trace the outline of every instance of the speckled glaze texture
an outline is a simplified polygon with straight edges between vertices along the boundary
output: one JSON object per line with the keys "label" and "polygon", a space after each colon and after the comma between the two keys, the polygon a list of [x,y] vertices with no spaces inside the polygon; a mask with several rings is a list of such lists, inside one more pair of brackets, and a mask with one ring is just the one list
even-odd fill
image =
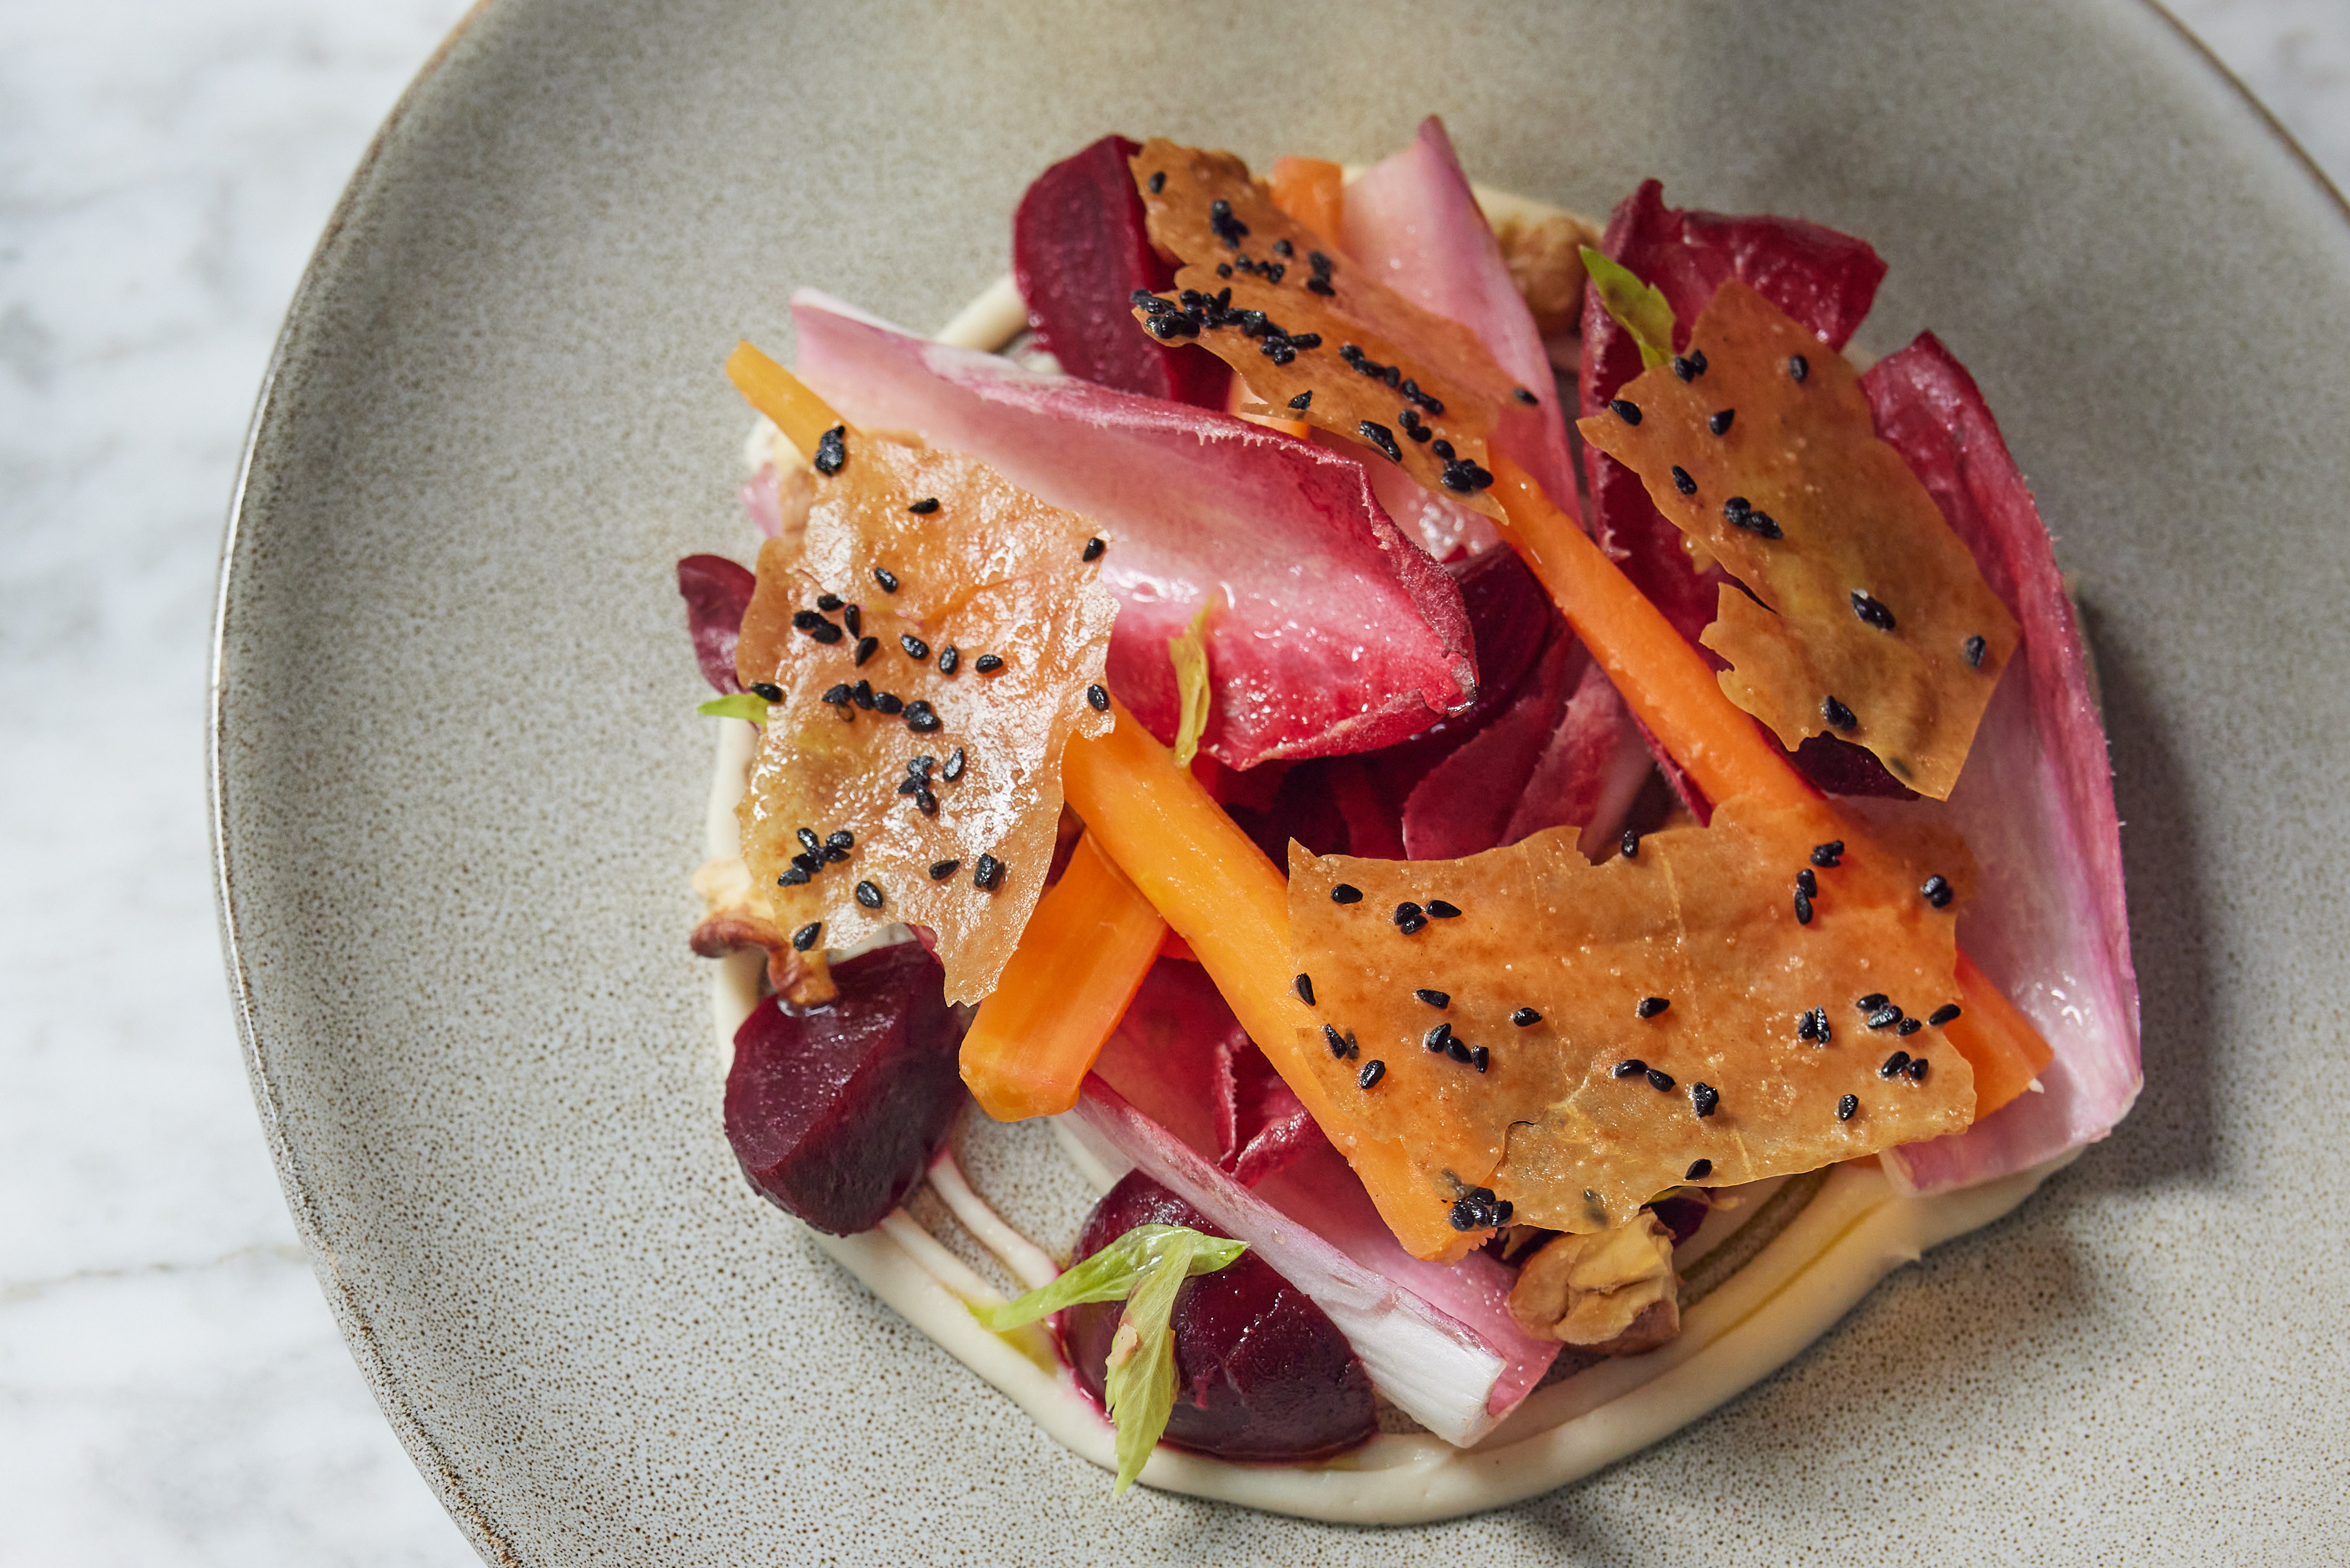
{"label": "speckled glaze texture", "polygon": [[[260,410],[222,589],[214,779],[224,918],[257,1099],[293,1206],[354,1353],[421,1469],[487,1558],[526,1564],[874,1562],[1647,1563],[2341,1561],[2350,1551],[2340,1438],[2350,1424],[2343,1141],[2326,1084],[2340,1072],[2350,730],[2350,231],[2334,199],[2159,14],[2120,0],[1793,4],[1139,7],[1121,3],[796,7],[711,0],[501,0],[475,15],[390,123],[316,256]],[[670,573],[681,553],[751,550],[730,494],[745,414],[717,368],[739,335],[788,355],[787,289],[809,284],[927,327],[1006,269],[1009,213],[1030,172],[1107,130],[1367,161],[1432,110],[1480,180],[1600,213],[1644,173],[1691,205],[1803,213],[1870,237],[1892,269],[1860,346],[1880,354],[1931,325],[1984,384],[2080,587],[2110,718],[2146,1022],[2146,1092],[2131,1119],[2010,1218],[1894,1276],[1810,1353],[1722,1411],[1582,1484],[1464,1521],[1374,1533],[1108,1485],[878,1303],[743,1182],[723,1141],[705,972],[685,949],[712,745]],[[1018,1217],[1070,1201],[1042,1142],[973,1169]]]}

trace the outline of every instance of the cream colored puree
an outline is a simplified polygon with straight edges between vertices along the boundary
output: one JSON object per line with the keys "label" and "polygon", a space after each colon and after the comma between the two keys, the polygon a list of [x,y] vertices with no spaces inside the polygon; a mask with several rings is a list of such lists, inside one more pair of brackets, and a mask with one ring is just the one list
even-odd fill
{"label": "cream colored puree", "polygon": [[[1505,1504],[1571,1482],[1689,1424],[1785,1364],[1861,1300],[1880,1278],[1929,1248],[2007,1214],[2073,1155],[1967,1190],[1929,1197],[1898,1197],[1875,1165],[1835,1167],[1774,1237],[1683,1313],[1680,1336],[1653,1353],[1601,1362],[1536,1390],[1482,1442],[1462,1450],[1423,1432],[1385,1432],[1339,1458],[1315,1464],[1237,1464],[1160,1446],[1139,1478],[1151,1487],[1330,1521],[1402,1524],[1440,1520]],[[1106,1470],[1115,1470],[1114,1429],[1062,1363],[1042,1324],[999,1335],[981,1327],[969,1308],[1004,1301],[1004,1295],[901,1207],[873,1231],[849,1237],[808,1233],[889,1306],[1020,1406],[1058,1442]],[[1055,1257],[998,1217],[944,1151],[927,1179],[946,1210],[1024,1289],[1048,1282],[1059,1270]],[[723,720],[707,822],[707,854],[715,860],[739,856],[735,815],[753,751],[752,726]],[[960,314],[938,337],[961,347],[996,350],[1025,327],[1024,306],[1007,276]],[[764,953],[752,950],[722,961],[713,990],[714,1024],[722,1054],[758,1000]],[[1682,1275],[1763,1210],[1775,1180],[1743,1189],[1738,1207],[1720,1209],[1674,1255]],[[1054,1127],[1066,1154],[1098,1191],[1125,1173],[1118,1157],[1064,1116]],[[763,455],[774,432],[763,424],[752,444]]]}

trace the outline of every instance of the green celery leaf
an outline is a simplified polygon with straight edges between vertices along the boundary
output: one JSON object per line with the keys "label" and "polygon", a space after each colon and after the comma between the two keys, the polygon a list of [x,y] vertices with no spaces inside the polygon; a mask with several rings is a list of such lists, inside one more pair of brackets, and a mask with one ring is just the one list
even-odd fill
{"label": "green celery leaf", "polygon": [[1002,1305],[971,1307],[983,1326],[998,1333],[1029,1324],[1077,1303],[1127,1299],[1159,1260],[1179,1247],[1185,1249],[1189,1272],[1210,1273],[1225,1266],[1247,1250],[1244,1242],[1204,1236],[1185,1227],[1159,1224],[1138,1225],[1097,1252],[1064,1272],[1050,1282]]}
{"label": "green celery leaf", "polygon": [[1113,1495],[1123,1493],[1138,1476],[1170,1418],[1176,1382],[1170,1319],[1178,1289],[1191,1272],[1196,1247],[1207,1239],[1187,1230],[1172,1240],[1142,1276],[1126,1307],[1108,1354],[1104,1398],[1116,1427],[1115,1452],[1118,1463]]}
{"label": "green celery leaf", "polygon": [[1203,636],[1217,598],[1211,592],[1184,633],[1169,641],[1170,659],[1176,673],[1180,698],[1179,732],[1173,750],[1177,766],[1188,768],[1195,756],[1210,714],[1212,693],[1209,682],[1209,660]]}
{"label": "green celery leaf", "polygon": [[767,722],[769,703],[752,692],[736,692],[703,702],[695,710],[698,713],[710,716],[743,719],[757,723]]}
{"label": "green celery leaf", "polygon": [[1669,304],[1658,287],[1642,282],[1632,271],[1591,246],[1583,246],[1580,252],[1590,281],[1609,315],[1632,336],[1639,350],[1644,369],[1663,365],[1670,358],[1675,317]]}

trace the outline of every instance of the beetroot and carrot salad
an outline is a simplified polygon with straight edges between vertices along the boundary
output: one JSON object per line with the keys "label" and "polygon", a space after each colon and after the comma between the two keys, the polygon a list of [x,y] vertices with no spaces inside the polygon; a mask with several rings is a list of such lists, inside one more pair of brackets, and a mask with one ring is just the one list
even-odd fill
{"label": "beetroot and carrot salad", "polygon": [[1121,1486],[1159,1439],[1232,1459],[1321,1459],[1369,1437],[1372,1392],[1456,1445],[1490,1433],[1562,1353],[1642,1355],[1678,1331],[1671,1255],[1718,1189],[1873,1158],[1902,1191],[1927,1195],[2028,1169],[2105,1135],[2137,1091],[2137,1023],[2109,774],[2081,634],[2032,497],[1972,378],[1930,334],[1866,369],[1845,357],[1887,265],[1866,243],[1804,220],[1672,210],[1649,181],[1600,226],[1525,205],[1488,215],[1434,119],[1406,150],[1357,175],[1293,158],[1259,181],[1231,153],[1107,137],[1040,175],[1016,211],[1013,252],[1032,332],[1014,356],[942,346],[812,290],[795,294],[795,367],[743,347],[727,370],[785,443],[744,496],[764,537],[754,573],[714,556],[679,564],[695,651],[725,713],[759,724],[736,864],[707,876],[698,951],[762,948],[773,993],[738,1034],[727,1127],[754,1187],[821,1230],[868,1229],[902,1200],[967,1098],[1000,1119],[1070,1113],[1133,1170],[1089,1220],[1063,1280],[999,1313],[1005,1325],[1056,1314],[1075,1376],[1117,1420]]}

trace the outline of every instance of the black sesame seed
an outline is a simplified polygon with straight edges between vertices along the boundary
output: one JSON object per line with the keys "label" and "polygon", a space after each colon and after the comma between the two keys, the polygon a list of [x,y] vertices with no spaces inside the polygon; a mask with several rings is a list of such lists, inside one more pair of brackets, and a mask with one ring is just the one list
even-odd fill
{"label": "black sesame seed", "polygon": [[1810,858],[1813,864],[1823,868],[1835,868],[1846,847],[1843,841],[1830,841],[1814,846],[1810,853]]}
{"label": "black sesame seed", "polygon": [[844,602],[838,596],[827,593],[819,596],[816,602],[819,609],[829,612],[841,610]]}
{"label": "black sesame seed", "polygon": [[1472,1053],[1465,1042],[1455,1036],[1449,1036],[1446,1043],[1446,1052],[1451,1058],[1461,1064],[1470,1064],[1472,1061]]}
{"label": "black sesame seed", "polygon": [[1795,918],[1800,925],[1807,926],[1813,921],[1814,911],[1811,898],[1798,889],[1793,897],[1793,908]]}
{"label": "black sesame seed", "polygon": [[910,776],[901,780],[895,792],[900,796],[910,795],[922,792],[928,785],[920,776]]}
{"label": "black sesame seed", "polygon": [[1358,422],[1358,431],[1362,438],[1371,443],[1392,462],[1400,462],[1402,454],[1391,431],[1386,426],[1372,421],[1366,420]]}
{"label": "black sesame seed", "polygon": [[1709,1117],[1713,1115],[1719,1102],[1720,1095],[1718,1090],[1700,1081],[1690,1085],[1690,1096],[1694,1112],[1700,1118]]}
{"label": "black sesame seed", "polygon": [[776,878],[779,886],[790,887],[806,885],[810,879],[810,874],[806,868],[795,865],[785,870]]}
{"label": "black sesame seed", "polygon": [[1709,430],[1716,436],[1725,435],[1732,424],[1735,415],[1735,410],[1721,410],[1710,416],[1707,421]]}
{"label": "black sesame seed", "polygon": [[846,852],[855,846],[855,836],[849,830],[842,829],[827,835],[824,842],[827,861],[837,854],[845,856]]}
{"label": "black sesame seed", "polygon": [[1327,296],[1335,295],[1335,290],[1326,276],[1316,275],[1307,279],[1305,286],[1308,291],[1322,296]]}
{"label": "black sesame seed", "polygon": [[1887,998],[1885,993],[1873,992],[1857,999],[1855,1004],[1856,1010],[1864,1012],[1872,1012],[1887,1005]]}
{"label": "black sesame seed", "polygon": [[771,704],[781,703],[785,698],[784,691],[780,686],[771,682],[754,682],[747,688],[753,694]]}
{"label": "black sesame seed", "polygon": [[1677,490],[1684,496],[1695,496],[1698,487],[1695,481],[1683,468],[1677,464],[1671,466],[1670,472]]}
{"label": "black sesame seed", "polygon": [[1687,357],[1699,375],[1704,374],[1709,368],[1709,362],[1706,356],[1701,349],[1693,348]]}
{"label": "black sesame seed", "polygon": [[1105,687],[1097,683],[1088,684],[1087,691],[1087,701],[1092,708],[1100,712],[1108,712],[1110,705],[1110,697]]}
{"label": "black sesame seed", "polygon": [[842,618],[849,635],[862,637],[861,614],[861,607],[854,603],[844,606]]}
{"label": "black sesame seed", "polygon": [[1449,993],[1441,991],[1423,988],[1413,991],[1415,998],[1424,1003],[1440,1010],[1449,1008],[1451,998]]}
{"label": "black sesame seed", "polygon": [[1310,1007],[1315,1005],[1315,992],[1310,975],[1301,972],[1295,977],[1294,988],[1299,999]]}
{"label": "black sesame seed", "polygon": [[964,748],[958,746],[949,755],[941,771],[941,776],[946,782],[952,783],[958,781],[962,775],[967,766]]}
{"label": "black sesame seed", "polygon": [[1643,1020],[1653,1018],[1666,1012],[1670,1004],[1669,999],[1659,996],[1650,996],[1641,1000],[1636,1006],[1636,1015]]}
{"label": "black sesame seed", "polygon": [[1311,408],[1312,390],[1308,389],[1298,394],[1290,399],[1287,405],[1293,410],[1305,411]]}
{"label": "black sesame seed", "polygon": [[823,862],[819,851],[802,851],[792,856],[792,864],[796,867],[813,874],[821,869]]}
{"label": "black sesame seed", "polygon": [[1677,377],[1685,382],[1692,381],[1700,372],[1695,361],[1686,357],[1675,357],[1671,362],[1671,367]]}
{"label": "black sesame seed", "polygon": [[1937,874],[1929,877],[1920,887],[1919,892],[1929,904],[1937,909],[1948,907],[1954,896],[1954,888],[1943,876]]}
{"label": "black sesame seed", "polygon": [[929,497],[918,501],[910,504],[908,509],[910,513],[919,515],[928,515],[935,513],[939,510],[940,503],[936,497]]}
{"label": "black sesame seed", "polygon": [[1857,1096],[1849,1093],[1842,1096],[1837,1104],[1836,1114],[1838,1121],[1849,1121],[1858,1109]]}
{"label": "black sesame seed", "polygon": [[1815,873],[1809,867],[1798,870],[1795,881],[1797,890],[1808,896],[1815,897],[1818,891]]}
{"label": "black sesame seed", "polygon": [[917,806],[926,816],[935,818],[938,812],[938,801],[934,794],[925,787],[915,794],[914,800]]}
{"label": "black sesame seed", "polygon": [[880,691],[874,694],[874,709],[886,715],[895,715],[907,711],[907,706],[901,698],[893,692]]}
{"label": "black sesame seed", "polygon": [[1457,907],[1443,899],[1430,898],[1425,906],[1426,913],[1433,919],[1457,919],[1461,912]]}
{"label": "black sesame seed", "polygon": [[1609,400],[1609,409],[1627,424],[1637,426],[1641,422],[1642,411],[1636,403],[1627,399],[1618,398]]}
{"label": "black sesame seed", "polygon": [[910,774],[925,777],[936,765],[936,759],[929,754],[920,754],[909,759],[906,764],[906,772]]}
{"label": "black sesame seed", "polygon": [[1614,1076],[1620,1079],[1645,1075],[1648,1071],[1647,1064],[1639,1059],[1627,1059],[1618,1063],[1612,1071]]}
{"label": "black sesame seed", "polygon": [[1353,904],[1361,901],[1364,896],[1360,889],[1350,885],[1341,883],[1332,888],[1330,897],[1334,903],[1344,905]]}
{"label": "black sesame seed", "polygon": [[1490,1060],[1490,1051],[1488,1047],[1481,1045],[1476,1047],[1470,1053],[1471,1064],[1479,1074],[1484,1074],[1489,1071]]}
{"label": "black sesame seed", "polygon": [[817,450],[812,460],[812,465],[821,473],[828,477],[837,473],[846,462],[845,438],[845,426],[837,425],[824,433],[820,438]]}
{"label": "black sesame seed", "polygon": [[1792,379],[1799,383],[1804,382],[1808,377],[1808,363],[1806,358],[1802,355],[1791,356],[1787,363],[1787,370]]}
{"label": "black sesame seed", "polygon": [[1922,1083],[1929,1074],[1929,1063],[1924,1057],[1913,1058],[1905,1070],[1909,1080],[1916,1083]]}
{"label": "black sesame seed", "polygon": [[884,902],[883,893],[877,884],[868,879],[857,882],[854,891],[856,900],[861,906],[869,909],[879,909]]}
{"label": "black sesame seed", "polygon": [[940,651],[937,662],[938,670],[943,674],[952,674],[958,667],[960,660],[960,652],[953,645],[948,645]]}
{"label": "black sesame seed", "polygon": [[1850,603],[1855,615],[1866,624],[1888,633],[1896,630],[1896,619],[1889,607],[1867,593],[1856,589],[1850,592]]}
{"label": "black sesame seed", "polygon": [[1399,927],[1407,922],[1424,922],[1424,910],[1417,902],[1406,901],[1397,905],[1391,918]]}
{"label": "black sesame seed", "polygon": [[1646,1078],[1651,1087],[1659,1093],[1669,1093],[1675,1086],[1675,1081],[1670,1075],[1654,1068],[1648,1068],[1644,1071]]}
{"label": "black sesame seed", "polygon": [[1425,917],[1417,915],[1407,918],[1399,918],[1396,922],[1400,932],[1408,936],[1415,934],[1429,924]]}
{"label": "black sesame seed", "polygon": [[1091,562],[1099,558],[1106,549],[1106,542],[1097,536],[1089,538],[1082,551],[1082,559],[1087,562]]}
{"label": "black sesame seed", "polygon": [[999,656],[991,653],[979,656],[974,662],[974,667],[977,672],[983,675],[993,673],[1003,667],[1004,660]]}
{"label": "black sesame seed", "polygon": [[858,707],[869,711],[875,708],[876,699],[869,681],[861,680],[851,689],[850,699]]}
{"label": "black sesame seed", "polygon": [[806,849],[812,852],[820,850],[822,846],[822,839],[810,828],[804,826],[795,830],[795,836]]}
{"label": "black sesame seed", "polygon": [[1357,1075],[1358,1088],[1367,1091],[1372,1089],[1380,1082],[1386,1072],[1384,1061],[1375,1059],[1366,1064]]}
{"label": "black sesame seed", "polygon": [[1620,847],[1623,857],[1627,859],[1637,858],[1640,843],[1640,838],[1637,831],[1627,828],[1623,834],[1620,842]]}
{"label": "black sesame seed", "polygon": [[1870,1012],[1865,1020],[1866,1026],[1872,1030],[1881,1030],[1898,1025],[1903,1020],[1904,1012],[1898,1006],[1888,1002]]}
{"label": "black sesame seed", "polygon": [[1452,1038],[1451,1029],[1449,1023],[1440,1023],[1426,1032],[1423,1036],[1423,1045],[1428,1051],[1440,1053],[1445,1051]]}
{"label": "black sesame seed", "polygon": [[1344,1059],[1347,1053],[1347,1041],[1334,1026],[1326,1023],[1323,1027],[1323,1033],[1334,1059]]}
{"label": "black sesame seed", "polygon": [[1831,726],[1849,732],[1857,727],[1857,719],[1853,711],[1836,697],[1830,695],[1824,699],[1822,705],[1823,717]]}
{"label": "black sesame seed", "polygon": [[1958,1019],[1962,1014],[1960,1006],[1955,1003],[1946,1003],[1935,1010],[1928,1018],[1929,1024],[1935,1027],[1942,1027]]}
{"label": "black sesame seed", "polygon": [[1700,1158],[1690,1164],[1686,1171],[1684,1180],[1694,1181],[1701,1180],[1711,1176],[1712,1171],[1712,1164],[1709,1158]]}
{"label": "black sesame seed", "polygon": [[929,867],[928,874],[932,881],[943,881],[954,875],[962,863],[958,859],[950,859],[934,863]]}
{"label": "black sesame seed", "polygon": [[1896,1050],[1878,1068],[1879,1077],[1889,1079],[1906,1069],[1910,1060],[1909,1054],[1905,1051]]}
{"label": "black sesame seed", "polygon": [[1816,1024],[1814,1037],[1820,1045],[1825,1046],[1833,1042],[1833,1031],[1825,1006],[1814,1008],[1812,1012]]}
{"label": "black sesame seed", "polygon": [[1814,1040],[1817,1038],[1818,1019],[1814,1012],[1808,1010],[1799,1015],[1795,1036],[1800,1040]]}
{"label": "black sesame seed", "polygon": [[1922,1021],[1915,1017],[1904,1017],[1896,1027],[1897,1034],[1905,1038],[1918,1032],[1925,1026]]}
{"label": "black sesame seed", "polygon": [[895,574],[884,567],[876,566],[873,570],[872,575],[879,585],[886,591],[893,594],[899,591],[899,582]]}
{"label": "black sesame seed", "polygon": [[1526,406],[1539,406],[1539,398],[1530,389],[1523,387],[1513,388],[1513,395],[1519,402]]}
{"label": "black sesame seed", "polygon": [[1528,1027],[1542,1021],[1542,1014],[1532,1007],[1519,1007],[1511,1015],[1511,1021],[1513,1025],[1522,1028]]}
{"label": "black sesame seed", "polygon": [[1276,254],[1284,257],[1294,257],[1295,250],[1292,242],[1285,238],[1281,238],[1274,241],[1273,248]]}
{"label": "black sesame seed", "polygon": [[820,625],[827,624],[823,616],[812,609],[804,609],[794,612],[792,622],[795,628],[805,632],[812,631]]}
{"label": "black sesame seed", "polygon": [[812,922],[797,929],[792,937],[792,945],[795,950],[806,952],[815,946],[821,933],[822,922]]}
{"label": "black sesame seed", "polygon": [[991,855],[983,854],[979,857],[974,870],[973,886],[982,890],[993,891],[1000,885],[1004,870],[1003,863]]}
{"label": "black sesame seed", "polygon": [[872,637],[860,638],[856,645],[853,662],[856,667],[861,667],[878,651],[879,639]]}
{"label": "black sesame seed", "polygon": [[1978,634],[1966,639],[1962,648],[1963,655],[1970,668],[1979,668],[1987,650],[1987,640]]}
{"label": "black sesame seed", "polygon": [[1166,181],[1165,171],[1154,171],[1150,176],[1148,182],[1148,188],[1151,194],[1159,194],[1163,191]]}

